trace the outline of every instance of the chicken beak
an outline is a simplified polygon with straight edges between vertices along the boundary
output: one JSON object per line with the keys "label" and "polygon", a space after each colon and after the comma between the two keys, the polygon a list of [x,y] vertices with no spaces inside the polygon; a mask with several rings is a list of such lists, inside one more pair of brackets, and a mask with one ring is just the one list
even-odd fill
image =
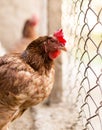
{"label": "chicken beak", "polygon": [[66,47],[64,46],[60,46],[59,49],[63,51],[67,51]]}

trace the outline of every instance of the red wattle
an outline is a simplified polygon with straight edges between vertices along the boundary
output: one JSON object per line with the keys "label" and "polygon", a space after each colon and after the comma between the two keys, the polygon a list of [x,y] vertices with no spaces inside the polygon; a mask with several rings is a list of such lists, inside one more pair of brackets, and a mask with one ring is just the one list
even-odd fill
{"label": "red wattle", "polygon": [[54,59],[58,57],[60,55],[61,51],[59,50],[53,52],[49,52],[49,57],[50,59]]}

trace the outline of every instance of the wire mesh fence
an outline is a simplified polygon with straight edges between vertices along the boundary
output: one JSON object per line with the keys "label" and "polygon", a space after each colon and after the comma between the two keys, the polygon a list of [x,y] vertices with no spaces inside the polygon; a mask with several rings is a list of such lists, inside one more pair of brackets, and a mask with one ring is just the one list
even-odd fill
{"label": "wire mesh fence", "polygon": [[69,51],[67,55],[68,57],[68,61],[67,68],[69,68],[67,72],[68,73],[67,78],[68,78],[67,83],[67,84],[69,88],[68,99],[73,99],[74,104],[76,104],[79,112],[78,122],[79,120],[83,126],[83,130],[102,130],[102,1],[98,0],[74,0],[70,1],[66,0],[63,0],[63,7],[62,5],[63,14],[62,18],[64,19],[63,22],[63,28],[65,29],[66,35],[68,38],[68,43],[69,41],[68,47],[68,51]]}

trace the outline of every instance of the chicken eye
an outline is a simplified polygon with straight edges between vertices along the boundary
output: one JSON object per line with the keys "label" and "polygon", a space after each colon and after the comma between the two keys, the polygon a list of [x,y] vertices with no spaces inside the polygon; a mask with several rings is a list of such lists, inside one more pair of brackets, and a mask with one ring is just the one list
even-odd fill
{"label": "chicken eye", "polygon": [[51,41],[52,45],[54,43],[56,43],[59,42],[55,39],[51,39]]}
{"label": "chicken eye", "polygon": [[51,39],[51,42],[54,43],[56,41],[53,39]]}

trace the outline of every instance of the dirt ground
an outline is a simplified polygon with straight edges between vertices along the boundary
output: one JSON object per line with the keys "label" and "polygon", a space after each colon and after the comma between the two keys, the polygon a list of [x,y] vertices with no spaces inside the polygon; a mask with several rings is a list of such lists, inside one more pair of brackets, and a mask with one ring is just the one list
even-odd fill
{"label": "dirt ground", "polygon": [[23,116],[18,119],[11,124],[10,129],[11,130],[81,130],[81,128],[77,123],[76,125],[77,119],[77,112],[70,106],[69,108],[68,104],[62,103],[58,104],[54,104],[50,106],[40,105],[31,108],[24,113]]}

